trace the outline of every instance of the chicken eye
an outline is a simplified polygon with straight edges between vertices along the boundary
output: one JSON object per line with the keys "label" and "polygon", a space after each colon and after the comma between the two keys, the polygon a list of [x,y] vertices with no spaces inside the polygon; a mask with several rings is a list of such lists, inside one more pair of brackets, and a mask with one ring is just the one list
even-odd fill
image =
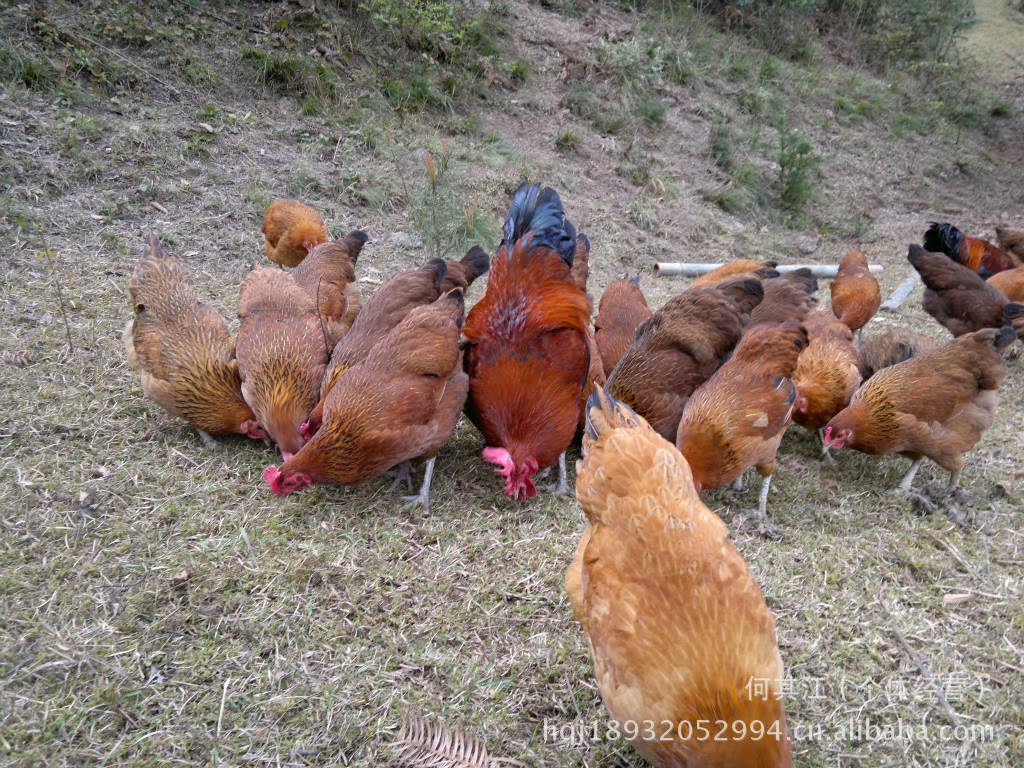
{"label": "chicken eye", "polygon": [[136,314],[140,314],[144,312],[146,308],[144,304],[138,304],[135,306],[135,310]]}

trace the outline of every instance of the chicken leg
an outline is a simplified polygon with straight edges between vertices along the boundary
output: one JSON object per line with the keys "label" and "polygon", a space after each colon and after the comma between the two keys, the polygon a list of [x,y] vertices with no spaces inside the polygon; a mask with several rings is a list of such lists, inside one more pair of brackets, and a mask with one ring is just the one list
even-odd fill
{"label": "chicken leg", "polygon": [[549,485],[544,489],[557,494],[569,494],[569,489],[567,480],[566,457],[565,451],[559,456],[558,463],[559,470],[557,483]]}
{"label": "chicken leg", "polygon": [[425,514],[429,514],[430,508],[430,487],[436,458],[431,456],[426,462],[424,473],[424,479],[419,492],[417,495],[402,497],[404,502],[403,508],[409,508],[417,506],[421,506]]}
{"label": "chicken leg", "polygon": [[914,460],[907,472],[895,490],[895,492],[903,494],[910,494],[912,484],[921,465],[924,457]]}
{"label": "chicken leg", "polygon": [[769,538],[776,539],[781,538],[781,532],[778,527],[771,523],[767,515],[767,500],[773,474],[763,475],[759,497],[758,508],[757,512],[758,524],[761,534]]}

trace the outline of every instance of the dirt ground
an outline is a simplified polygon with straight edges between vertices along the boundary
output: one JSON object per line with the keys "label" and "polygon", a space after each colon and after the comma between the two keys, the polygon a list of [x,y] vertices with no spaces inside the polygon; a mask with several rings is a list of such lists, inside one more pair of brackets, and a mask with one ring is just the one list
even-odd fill
{"label": "dirt ground", "polygon": [[[494,233],[513,188],[526,177],[557,187],[570,217],[593,243],[590,289],[595,298],[614,277],[637,273],[653,307],[685,287],[685,280],[653,276],[654,261],[715,261],[744,256],[830,264],[854,244],[881,266],[884,293],[907,276],[906,247],[935,219],[987,237],[999,222],[1024,227],[1024,80],[1022,16],[1012,11],[974,29],[964,45],[987,52],[986,28],[1010,54],[978,69],[1009,112],[969,129],[907,111],[891,82],[820,56],[813,65],[777,60],[698,20],[663,28],[643,17],[597,3],[575,13],[540,3],[502,5],[509,54],[530,64],[524,84],[443,110],[398,114],[357,57],[344,65],[345,17],[331,5],[316,39],[343,78],[330,108],[304,115],[299,100],[255,82],[242,47],[307,46],[300,5],[228,3],[206,16],[176,2],[163,7],[46,3],[47,22],[89,55],[68,55],[56,77],[81,89],[47,86],[25,66],[0,86],[0,240],[3,250],[0,416],[0,763],[12,765],[382,765],[403,715],[423,715],[480,736],[494,753],[539,766],[641,766],[628,744],[579,733],[606,721],[583,636],[564,595],[561,579],[584,523],[575,500],[543,493],[523,505],[509,500],[480,453],[482,438],[465,419],[438,458],[430,516],[401,510],[385,479],[350,488],[320,487],[277,500],[259,480],[275,453],[239,438],[205,449],[194,431],[144,400],[119,338],[130,313],[125,285],[148,232],[156,232],[194,275],[201,295],[233,320],[239,283],[263,258],[259,217],[274,196],[297,196],[319,208],[335,234],[358,226],[371,234],[357,270],[364,298],[391,273],[427,259],[427,246],[395,233],[418,233],[423,150],[451,155],[447,188],[456,206],[473,207]],[[708,493],[705,500],[726,522],[777,617],[780,648],[792,686],[785,699],[799,766],[1010,766],[1024,764],[1024,619],[1021,572],[1024,561],[1024,367],[1011,359],[995,423],[969,457],[963,480],[971,499],[955,515],[921,510],[887,492],[905,472],[906,460],[841,452],[834,468],[819,462],[817,439],[793,426],[783,442],[768,509],[784,538],[767,542],[747,521],[758,491]],[[708,149],[713,127],[724,121],[741,161],[771,179],[773,131],[756,105],[775,102],[822,158],[807,214],[787,219],[761,206],[731,214],[713,201],[739,187]],[[616,134],[569,107],[573,89],[608,78],[604,56],[630,53],[635,43],[663,117]],[[41,43],[31,7],[10,5],[0,11],[6,55]],[[864,333],[905,325],[944,339],[945,332],[921,310],[918,289],[898,312],[878,315]],[[650,42],[681,52],[694,74],[678,82],[657,78]],[[119,72],[116,89],[100,82],[104,60]],[[927,465],[917,482],[943,483],[945,473]],[[154,40],[134,40],[142,21]]]}

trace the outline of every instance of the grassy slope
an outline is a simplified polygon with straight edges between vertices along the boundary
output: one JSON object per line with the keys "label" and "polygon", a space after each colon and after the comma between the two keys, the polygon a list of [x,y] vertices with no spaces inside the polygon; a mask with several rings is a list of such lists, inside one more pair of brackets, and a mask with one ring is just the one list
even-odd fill
{"label": "grassy slope", "polygon": [[[401,512],[383,480],[352,489],[322,488],[279,502],[263,489],[258,474],[274,456],[260,446],[233,440],[207,451],[193,433],[145,401],[125,362],[118,333],[129,315],[123,286],[146,231],[157,230],[195,275],[201,291],[230,317],[239,281],[261,256],[258,215],[271,196],[296,194],[322,209],[335,232],[359,225],[374,236],[358,269],[365,294],[393,271],[424,259],[424,251],[397,246],[390,233],[415,231],[422,177],[419,150],[447,143],[458,200],[476,201],[492,227],[520,177],[544,178],[562,190],[568,211],[594,242],[592,291],[657,259],[714,260],[742,253],[830,261],[854,240],[885,268],[886,290],[902,279],[904,246],[935,216],[981,231],[1021,210],[1019,117],[972,134],[909,111],[885,84],[843,67],[801,67],[772,60],[693,21],[656,22],[598,8],[578,17],[526,5],[507,8],[508,47],[532,69],[523,89],[463,103],[457,112],[394,116],[359,48],[359,29],[329,11],[317,22],[286,6],[226,6],[221,13],[244,27],[274,29],[283,14],[291,25],[269,36],[231,28],[220,19],[115,5],[98,21],[72,5],[50,4],[49,16],[88,56],[54,56],[71,88],[6,82],[0,99],[5,257],[0,405],[3,494],[0,583],[0,755],[24,764],[382,764],[386,734],[406,711],[431,714],[481,734],[498,752],[543,765],[634,765],[639,761],[622,743],[546,744],[541,723],[604,719],[585,646],[560,584],[582,523],[576,503],[543,494],[524,506],[510,503],[478,454],[481,439],[464,423],[440,456],[430,517]],[[881,491],[898,480],[905,461],[843,453],[835,469],[818,464],[815,441],[795,428],[785,439],[769,510],[786,535],[782,542],[762,542],[744,522],[756,493],[711,496],[777,613],[782,652],[792,678],[823,678],[823,700],[799,690],[786,703],[793,722],[823,733],[797,745],[798,764],[1008,766],[1021,761],[1021,530],[1022,372],[1012,362],[996,424],[976,450],[965,474],[974,524],[962,530],[942,514],[922,515]],[[708,155],[708,133],[714,119],[727,124],[739,161],[771,176],[773,132],[764,127],[778,105],[824,156],[819,197],[798,229],[783,225],[769,207],[730,216],[708,200],[729,181]],[[608,135],[568,107],[574,80],[621,78],[601,56],[601,40],[629,46],[655,37],[682,54],[687,72],[641,85],[666,108],[664,123]],[[965,721],[997,726],[996,741],[860,743],[836,735],[847,718],[945,722],[895,627],[940,682],[965,673],[971,689],[952,703]],[[336,101],[321,115],[304,115],[297,101],[253,85],[253,66],[238,55],[245,45],[307,50],[316,41],[339,72]],[[23,9],[2,12],[13,50],[47,50]],[[899,316],[880,317],[871,327],[913,322],[941,336],[914,296]],[[643,286],[657,305],[683,284],[644,276]],[[163,84],[96,46],[82,45],[83,33],[158,75]],[[61,284],[75,348],[68,351],[54,284]],[[887,680],[906,679],[911,700],[886,700]],[[567,130],[576,136],[571,155],[554,146]],[[919,480],[942,480],[932,467]]]}

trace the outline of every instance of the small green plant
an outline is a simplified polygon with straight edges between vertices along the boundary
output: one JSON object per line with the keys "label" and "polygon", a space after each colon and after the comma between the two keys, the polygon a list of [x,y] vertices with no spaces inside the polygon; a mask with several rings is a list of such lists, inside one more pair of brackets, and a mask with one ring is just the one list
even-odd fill
{"label": "small green plant", "polygon": [[569,155],[574,154],[579,150],[580,144],[580,140],[577,134],[571,130],[567,130],[559,135],[555,141],[555,147],[561,152]]}
{"label": "small green plant", "polygon": [[496,239],[497,230],[492,217],[484,213],[475,198],[469,202],[461,200],[455,194],[450,176],[450,167],[452,152],[449,145],[443,143],[437,152],[424,150],[422,157],[423,168],[425,172],[425,183],[420,191],[413,199],[415,222],[432,258],[457,257],[471,245],[481,243],[493,243]]}
{"label": "small green plant", "polygon": [[308,115],[317,114],[322,111],[325,106],[336,98],[336,88],[330,70],[321,62],[269,51],[259,48],[248,48],[242,51],[242,59],[252,64],[257,84],[274,90],[281,94],[294,96],[303,100],[303,112]]}
{"label": "small green plant", "polygon": [[640,103],[637,111],[641,118],[649,125],[660,125],[664,123],[667,112],[667,105],[661,100],[654,98],[645,98]]}
{"label": "small green plant", "polygon": [[637,226],[646,231],[654,230],[658,224],[658,220],[657,213],[654,207],[644,194],[640,194],[632,202],[629,209],[629,214],[630,218]]}
{"label": "small green plant", "polygon": [[733,138],[730,132],[722,120],[715,120],[712,124],[709,135],[709,150],[716,166],[726,173],[732,172],[734,165],[734,159]]}
{"label": "small green plant", "polygon": [[777,160],[779,168],[778,180],[780,208],[792,214],[800,214],[815,195],[814,171],[821,161],[820,157],[815,154],[811,145],[806,139],[787,126],[783,120],[778,123],[778,149]]}

